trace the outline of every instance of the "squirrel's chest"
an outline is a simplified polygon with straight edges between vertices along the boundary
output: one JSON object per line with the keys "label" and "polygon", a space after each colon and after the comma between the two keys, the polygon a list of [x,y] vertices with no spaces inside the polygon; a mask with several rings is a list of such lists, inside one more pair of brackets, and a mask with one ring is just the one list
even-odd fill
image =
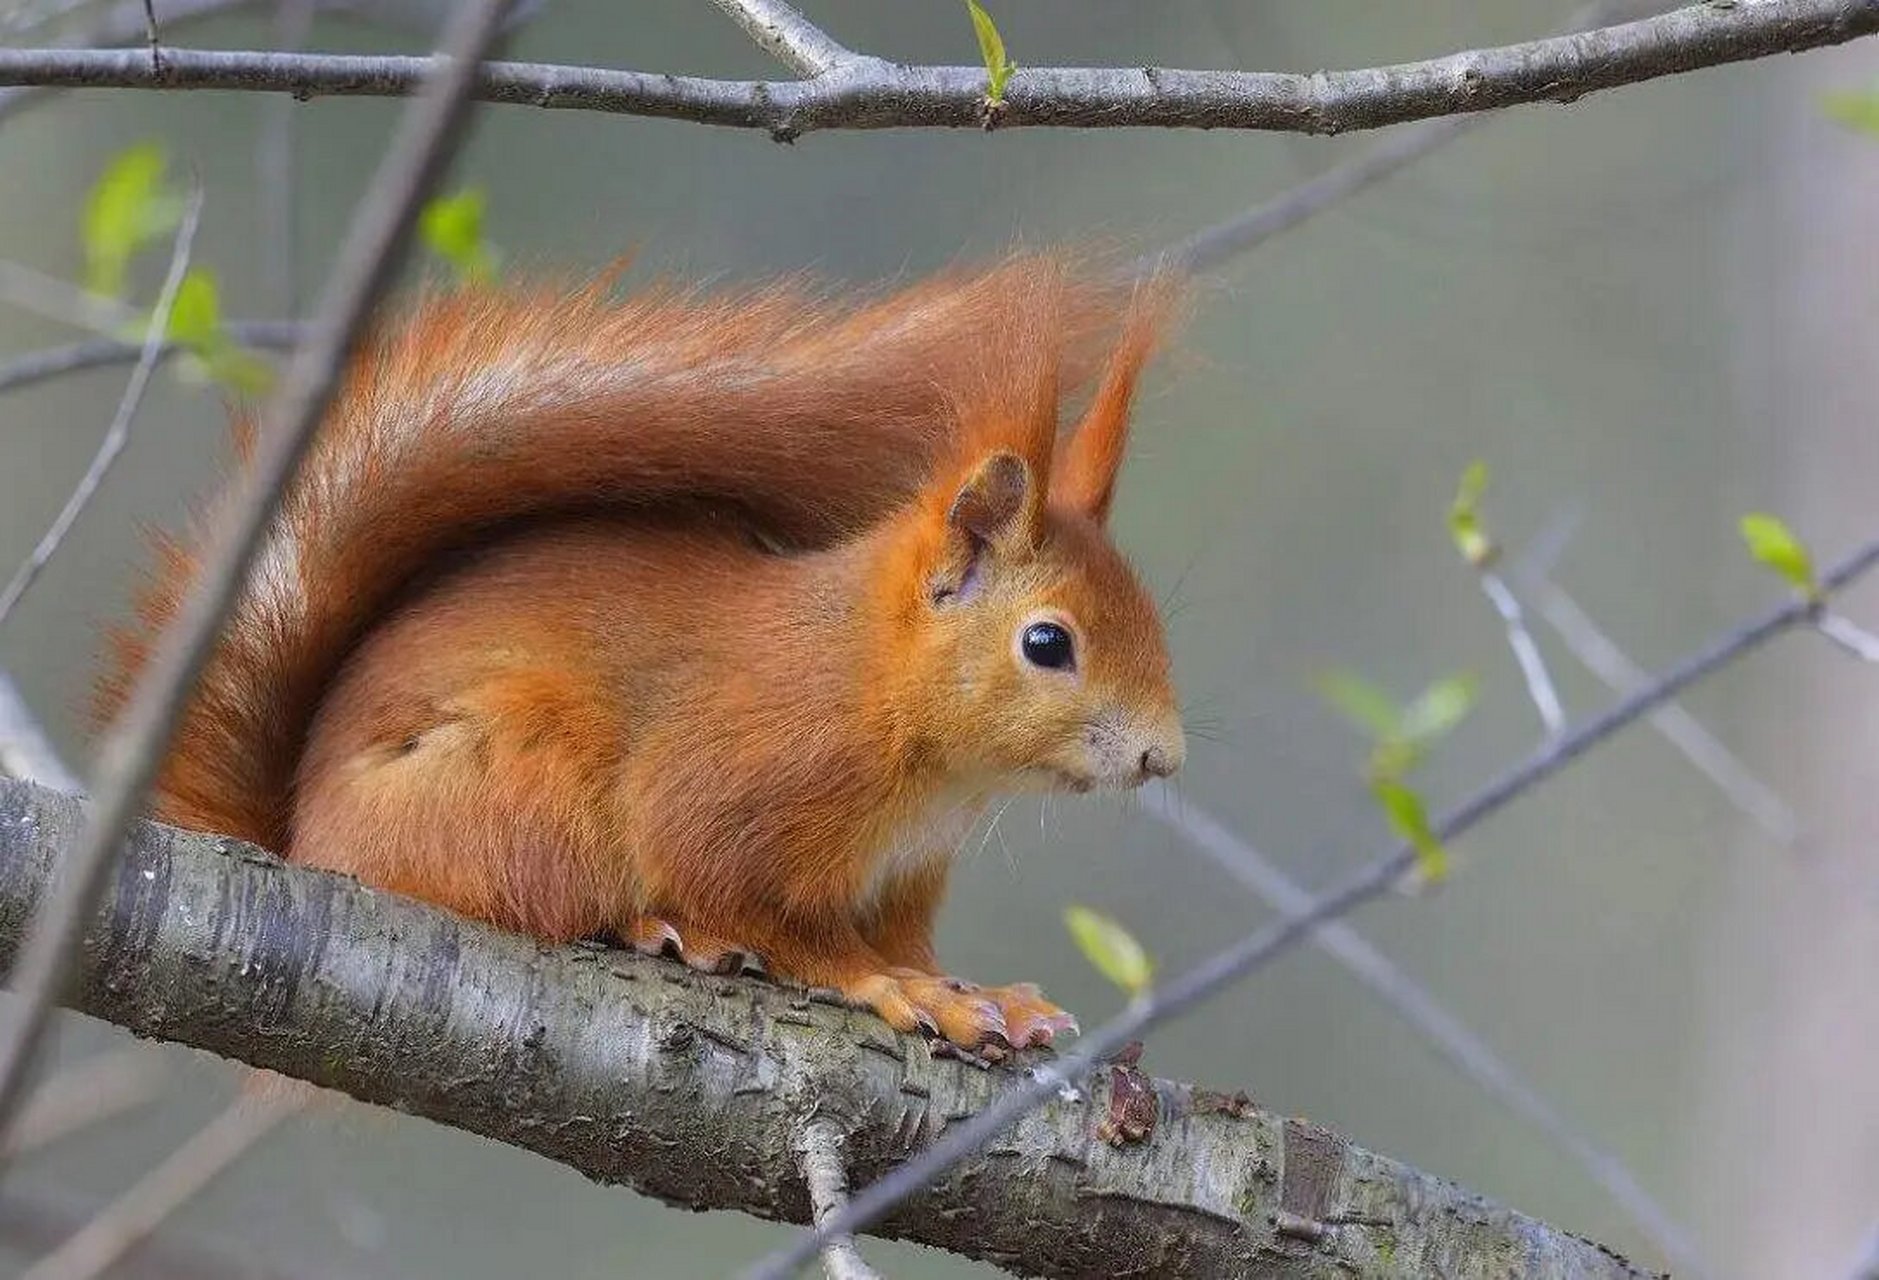
{"label": "squirrel's chest", "polygon": [[990,792],[988,786],[962,783],[950,786],[919,803],[884,828],[867,866],[860,897],[864,908],[877,902],[886,884],[937,859],[951,859],[965,844],[983,815]]}

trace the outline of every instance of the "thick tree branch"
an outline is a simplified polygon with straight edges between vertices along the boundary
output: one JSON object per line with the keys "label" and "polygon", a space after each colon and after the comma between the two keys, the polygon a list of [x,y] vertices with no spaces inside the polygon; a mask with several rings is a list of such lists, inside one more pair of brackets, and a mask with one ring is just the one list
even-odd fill
{"label": "thick tree branch", "polygon": [[[1710,0],[1659,16],[1590,31],[1392,66],[1309,74],[1144,68],[1025,68],[1013,75],[996,118],[1000,127],[1192,127],[1335,133],[1536,102],[1569,102],[1593,92],[1713,66],[1841,43],[1879,30],[1879,0]],[[733,81],[603,68],[493,61],[481,70],[476,93],[487,101],[651,116],[767,131],[782,141],[824,128],[973,127],[986,123],[984,69],[961,66],[903,66],[857,55],[809,79],[783,82]],[[140,49],[0,49],[0,85],[241,90],[316,95],[400,96],[412,92],[432,65],[429,58],[166,49],[160,71]],[[789,57],[805,62],[827,52],[798,41],[780,46]]]}
{"label": "thick tree branch", "polygon": [[[857,1184],[869,1180],[1024,1079],[1023,1066],[985,1070],[930,1054],[920,1041],[893,1035],[875,1017],[754,979],[696,976],[678,964],[585,947],[547,948],[338,876],[293,867],[233,842],[139,822],[86,935],[70,1004],[143,1035],[187,1043],[509,1143],[679,1205],[728,1208],[805,1224],[812,1214],[799,1151],[805,1123],[824,1118],[842,1126],[844,1163]],[[1065,1092],[886,1217],[876,1229],[1026,1273],[1048,1275],[1278,1276],[1629,1277],[1644,1274],[1600,1248],[1357,1147],[1316,1126],[1262,1112],[1245,1100],[1104,1067],[1083,1094]],[[0,966],[13,961],[28,921],[84,819],[80,801],[20,782],[0,780]],[[1095,1133],[1120,1108],[1153,1124],[1143,1140],[1112,1147]]]}

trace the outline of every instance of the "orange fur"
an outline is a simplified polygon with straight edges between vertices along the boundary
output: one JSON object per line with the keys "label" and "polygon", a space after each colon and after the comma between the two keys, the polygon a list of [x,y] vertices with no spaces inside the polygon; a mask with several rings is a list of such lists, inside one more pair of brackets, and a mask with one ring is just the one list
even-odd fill
{"label": "orange fur", "polygon": [[[940,975],[930,940],[948,859],[988,797],[1020,786],[1127,786],[1179,766],[1183,747],[1156,610],[1104,532],[1134,384],[1168,312],[1170,288],[1121,291],[1038,254],[845,306],[786,285],[712,297],[662,288],[616,303],[599,287],[433,295],[372,338],[357,357],[188,711],[155,795],[166,820],[228,833],[552,941],[604,932],[714,968],[751,953],[781,977],[838,988],[905,1030],[921,1024],[964,1045],[1044,1042],[1069,1019],[1026,986],[980,990]],[[170,619],[191,572],[188,554],[168,544],[139,614],[143,631],[120,638],[98,705],[112,713],[146,658],[143,639]],[[1075,641],[1074,666],[1049,670],[1024,657],[1021,637],[1038,621],[1064,627]],[[1101,373],[1087,415],[1066,444],[1056,439],[1062,397]]]}

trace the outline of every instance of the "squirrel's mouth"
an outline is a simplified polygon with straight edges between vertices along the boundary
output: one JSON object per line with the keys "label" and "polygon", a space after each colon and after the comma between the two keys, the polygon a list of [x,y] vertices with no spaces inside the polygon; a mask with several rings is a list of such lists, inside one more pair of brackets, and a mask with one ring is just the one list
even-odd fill
{"label": "squirrel's mouth", "polygon": [[1087,793],[1095,789],[1097,785],[1096,781],[1088,776],[1059,769],[1054,772],[1061,789],[1080,794]]}

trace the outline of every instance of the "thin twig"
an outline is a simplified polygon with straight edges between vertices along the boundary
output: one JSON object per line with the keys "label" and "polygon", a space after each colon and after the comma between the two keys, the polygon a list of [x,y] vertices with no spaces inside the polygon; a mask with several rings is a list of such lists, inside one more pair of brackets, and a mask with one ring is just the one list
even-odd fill
{"label": "thin twig", "polygon": [[[63,375],[131,361],[139,356],[142,345],[109,338],[96,338],[30,352],[0,364],[0,394]],[[306,325],[295,321],[236,321],[225,326],[233,340],[247,347],[290,349],[305,336]],[[189,350],[183,344],[164,342],[157,356],[160,362]]]}
{"label": "thin twig", "polygon": [[1197,233],[1174,245],[1145,255],[1134,264],[1139,274],[1159,267],[1195,275],[1213,271],[1238,255],[1290,229],[1388,177],[1493,117],[1474,113],[1426,120],[1387,135],[1384,140],[1358,158],[1335,166],[1226,221]]}
{"label": "thin twig", "polygon": [[160,1224],[198,1194],[302,1104],[301,1094],[278,1098],[242,1098],[228,1106],[174,1152],[139,1179],[125,1194],[103,1209],[57,1249],[28,1269],[20,1280],[91,1280],[117,1263]]}
{"label": "thin twig", "polygon": [[[141,38],[146,28],[141,0],[124,0],[114,5],[91,27],[74,38],[56,40],[51,47],[71,48],[125,45]],[[418,25],[434,6],[413,4],[392,5],[376,0],[313,0],[321,12],[346,13],[394,29],[415,29],[430,35],[428,25]],[[264,0],[164,0],[160,7],[164,29],[173,36],[184,26],[227,13],[258,6]],[[52,96],[59,86],[27,85],[0,89],[0,118]],[[540,11],[546,0],[515,0],[506,17],[505,33]]]}
{"label": "thin twig", "polygon": [[[137,1252],[134,1280],[315,1280],[315,1273],[290,1271],[278,1264],[256,1258],[251,1250],[237,1257],[162,1231],[144,1241]],[[12,1190],[0,1200],[0,1235],[13,1253],[37,1256],[55,1248],[94,1218],[104,1205],[80,1197],[56,1194],[38,1187],[31,1191]],[[328,1260],[317,1274],[319,1280],[367,1280],[354,1270],[340,1270]]]}
{"label": "thin twig", "polygon": [[[263,280],[270,306],[280,314],[293,315],[299,310],[297,255],[298,104],[290,97],[271,102],[256,142],[255,166]],[[273,36],[277,51],[297,51],[308,39],[317,0],[278,0]]]}
{"label": "thin twig", "polygon": [[[1162,267],[1190,275],[1213,271],[1232,258],[1296,226],[1407,167],[1491,118],[1480,113],[1430,119],[1387,135],[1383,141],[1356,158],[1333,167],[1232,218],[1202,230],[1169,247],[1142,256],[1134,266],[1138,274]],[[1562,30],[1562,34],[1580,32],[1628,19],[1661,13],[1669,6],[1662,0],[1611,0],[1582,7]]]}
{"label": "thin twig", "polygon": [[226,517],[175,623],[162,637],[151,667],[134,691],[130,704],[101,747],[89,821],[32,929],[13,976],[25,1006],[15,1031],[0,1042],[0,1133],[4,1133],[96,898],[109,874],[113,856],[157,769],[180,714],[302,455],[311,440],[371,308],[398,268],[420,206],[452,155],[471,102],[477,66],[497,39],[506,0],[471,0],[455,8],[447,26],[445,53],[424,63],[437,71],[435,78],[407,112],[351,223],[306,341],[298,350],[258,430],[260,454]]}
{"label": "thin twig", "polygon": [[[1708,1273],[1687,1232],[1661,1207],[1620,1159],[1588,1137],[1459,1018],[1346,922],[1332,921],[1315,930],[1310,941],[1345,968],[1454,1067],[1569,1156],[1620,1207],[1682,1277],[1700,1277]],[[1171,789],[1159,788],[1143,795],[1144,807],[1280,913],[1297,913],[1309,907],[1312,895],[1263,854],[1210,813],[1176,797]]]}
{"label": "thin twig", "polygon": [[1827,610],[1821,610],[1815,620],[1815,626],[1820,633],[1847,653],[1863,662],[1879,664],[1879,638],[1844,616]]}
{"label": "thin twig", "polygon": [[[1333,134],[1528,103],[1575,101],[1591,93],[1707,67],[1842,43],[1879,30],[1879,0],[1733,0],[1686,6],[1660,16],[1586,32],[1391,66],[1307,74],[1142,68],[1022,68],[1008,82],[998,118],[1000,127],[1205,127]],[[736,81],[581,66],[491,62],[477,76],[476,96],[494,102],[652,116],[766,131],[783,141],[817,130],[982,126],[986,74],[981,66],[907,66],[860,56],[812,79],[780,82]],[[400,96],[415,90],[432,66],[430,58],[172,49],[159,77],[146,58],[125,50],[0,49],[0,84],[256,91],[314,95]]]}
{"label": "thin twig", "polygon": [[20,263],[0,258],[0,299],[44,317],[80,328],[108,334],[119,332],[141,319],[135,309],[114,299],[92,294],[67,282]]}
{"label": "thin twig", "polygon": [[[843,1136],[839,1128],[825,1117],[810,1120],[804,1128],[801,1146],[802,1164],[811,1199],[814,1224],[819,1226],[847,1202],[847,1178],[841,1151]],[[877,1274],[862,1258],[851,1235],[832,1237],[824,1247],[822,1253],[827,1280],[878,1280]]]}
{"label": "thin twig", "polygon": [[191,189],[174,242],[167,274],[149,319],[139,356],[115,413],[90,464],[55,519],[0,595],[0,627],[60,546],[128,442],[129,431],[166,342],[171,311],[186,274],[203,204],[203,190],[199,183]]}
{"label": "thin twig", "polygon": [[24,778],[61,791],[75,794],[82,790],[81,784],[67,765],[8,674],[0,670],[0,774]]}
{"label": "thin twig", "polygon": [[145,1105],[155,1099],[166,1087],[168,1074],[158,1054],[140,1044],[127,1048],[104,1051],[62,1069],[33,1093],[6,1139],[4,1153],[9,1159],[42,1148],[68,1136]]}
{"label": "thin twig", "polygon": [[1511,648],[1517,660],[1530,696],[1549,735],[1556,735],[1565,728],[1566,716],[1554,683],[1536,642],[1527,626],[1520,603],[1500,575],[1491,569],[1482,569],[1478,575],[1481,587],[1503,621]]}
{"label": "thin twig", "polygon": [[[760,1261],[744,1274],[759,1280],[781,1280],[809,1259],[831,1235],[858,1230],[996,1136],[1014,1121],[1054,1097],[1064,1080],[1079,1080],[1129,1042],[1155,1026],[1182,1013],[1279,956],[1319,926],[1387,893],[1417,863],[1418,851],[1406,841],[1386,855],[1355,870],[1301,910],[1289,913],[1181,974],[1087,1035],[1047,1075],[1010,1090],[981,1112],[946,1129],[925,1151],[862,1190],[821,1228],[805,1233]],[[1432,824],[1438,840],[1452,841],[1623,728],[1671,700],[1694,683],[1791,628],[1810,622],[1814,608],[1805,601],[1790,600],[1715,640],[1601,714],[1551,741]],[[1823,591],[1834,592],[1879,563],[1879,539],[1871,540],[1832,568],[1822,579]]]}
{"label": "thin twig", "polygon": [[[1667,703],[1650,716],[1650,724],[1745,815],[1784,848],[1799,848],[1803,835],[1800,820],[1789,805],[1680,703]],[[1615,693],[1625,693],[1645,683],[1649,674],[1624,653],[1571,596],[1549,579],[1535,578],[1527,588],[1539,615],[1551,626],[1571,653]]]}
{"label": "thin twig", "polygon": [[794,71],[807,76],[820,75],[858,56],[833,39],[783,0],[713,0],[716,4],[733,18],[761,48]]}
{"label": "thin twig", "polygon": [[161,77],[163,69],[162,49],[159,26],[154,8],[154,0],[142,0],[146,27],[146,36],[153,73]]}

